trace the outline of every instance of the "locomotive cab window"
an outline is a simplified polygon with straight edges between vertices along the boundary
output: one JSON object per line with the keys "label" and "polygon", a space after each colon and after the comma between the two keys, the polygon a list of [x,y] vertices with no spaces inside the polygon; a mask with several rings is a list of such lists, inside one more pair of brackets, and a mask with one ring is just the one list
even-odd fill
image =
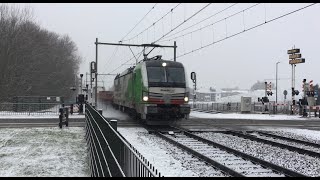
{"label": "locomotive cab window", "polygon": [[169,68],[166,68],[167,76],[167,82],[178,83],[185,83],[185,79],[184,70],[183,68],[167,67]]}
{"label": "locomotive cab window", "polygon": [[165,68],[161,67],[147,67],[148,79],[149,82],[166,82],[165,73]]}
{"label": "locomotive cab window", "polygon": [[148,68],[147,66],[148,82],[150,87],[185,87],[186,83],[185,82],[185,75],[184,68],[182,67],[159,66],[149,66]]}

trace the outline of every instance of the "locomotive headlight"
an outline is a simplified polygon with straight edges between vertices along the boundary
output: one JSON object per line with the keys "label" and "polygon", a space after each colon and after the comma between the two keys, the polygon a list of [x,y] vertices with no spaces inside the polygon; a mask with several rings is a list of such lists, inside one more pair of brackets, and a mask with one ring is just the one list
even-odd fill
{"label": "locomotive headlight", "polygon": [[144,101],[148,101],[149,97],[148,99],[148,92],[144,91],[142,93],[142,100]]}
{"label": "locomotive headlight", "polygon": [[148,96],[144,96],[143,99],[143,101],[148,101]]}
{"label": "locomotive headlight", "polygon": [[165,63],[162,63],[163,68],[164,67],[168,64],[164,62]]}
{"label": "locomotive headlight", "polygon": [[188,102],[189,98],[188,100],[188,97],[184,97],[184,101],[187,102]]}

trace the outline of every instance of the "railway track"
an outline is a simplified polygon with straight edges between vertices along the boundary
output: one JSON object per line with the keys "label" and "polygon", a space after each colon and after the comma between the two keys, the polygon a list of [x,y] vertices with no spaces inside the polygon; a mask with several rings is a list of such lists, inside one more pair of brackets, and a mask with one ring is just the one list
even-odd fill
{"label": "railway track", "polygon": [[[279,147],[283,149],[288,149],[288,150],[297,152],[301,154],[304,154],[312,156],[318,158],[320,158],[320,152],[319,154],[318,144],[310,143],[307,143],[310,145],[307,145],[303,144],[308,142],[303,142],[299,140],[288,138],[283,137],[257,131],[258,132],[254,133],[250,131],[248,132],[244,131],[240,132],[236,131],[221,131],[221,133],[228,134],[246,139],[247,139],[275,146]],[[313,146],[314,147],[309,146],[312,144]]]}
{"label": "railway track", "polygon": [[150,129],[149,132],[154,133],[160,137],[173,144],[179,147],[185,151],[198,158],[198,161],[205,161],[208,165],[216,168],[217,169],[230,176],[241,177],[282,177],[287,176],[300,177],[304,177],[304,175],[257,158],[241,152],[203,138],[185,130],[172,127],[162,127],[159,129]]}
{"label": "railway track", "polygon": [[319,147],[320,149],[320,144],[315,143],[307,141],[301,140],[296,139],[282,136],[273,134],[267,132],[259,131],[247,131],[247,133],[256,134],[263,135],[259,137],[261,137],[265,136],[266,137],[270,137],[274,139],[279,139],[283,140],[287,142],[291,142],[303,145],[304,146],[305,146],[304,148],[309,148],[307,147],[306,146],[308,146],[313,148],[317,148],[317,149],[314,150],[320,150],[318,149]]}

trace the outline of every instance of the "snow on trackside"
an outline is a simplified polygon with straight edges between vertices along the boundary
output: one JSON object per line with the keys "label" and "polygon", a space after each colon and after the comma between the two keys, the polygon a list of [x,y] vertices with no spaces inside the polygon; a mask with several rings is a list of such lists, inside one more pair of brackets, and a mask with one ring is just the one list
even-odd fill
{"label": "snow on trackside", "polygon": [[299,129],[282,129],[282,131],[293,133],[299,135],[305,136],[311,139],[318,140],[320,140],[320,132],[315,130]]}
{"label": "snow on trackside", "polygon": [[[156,135],[149,134],[144,128],[128,127],[119,127],[118,132],[122,134],[124,138],[138,150],[163,176],[168,177],[202,177],[198,173],[200,172],[194,172],[187,167],[189,166],[184,166],[184,158],[175,157],[177,154],[172,152],[174,146],[167,144],[163,143],[161,139],[154,137]],[[307,137],[307,139],[316,139],[320,140],[320,135],[319,131],[299,129],[281,128],[257,128],[260,130],[264,130],[276,132],[284,132],[285,134],[290,133],[303,137]],[[262,148],[260,147],[256,147],[255,149]]]}
{"label": "snow on trackside", "polygon": [[191,177],[198,176],[197,173],[191,171],[182,166],[182,163],[174,158],[168,149],[166,149],[164,144],[160,143],[158,138],[153,135],[149,134],[147,130],[143,128],[132,128],[134,127],[126,128],[120,128],[119,126],[118,130],[124,137],[126,139],[154,166],[160,172],[162,176],[169,177]]}
{"label": "snow on trackside", "polygon": [[[302,136],[308,139],[320,142],[320,131],[315,130],[301,129],[284,128],[278,128],[277,131],[280,132],[293,134],[298,136]],[[275,128],[271,128],[265,127],[267,128],[258,128],[257,130],[274,131],[275,131]]]}
{"label": "snow on trackside", "polygon": [[84,136],[85,132],[84,128],[76,127],[68,127],[61,129],[57,127],[52,128],[48,127],[44,128],[0,128],[0,177],[15,177],[67,177],[90,176],[88,161],[86,144]]}
{"label": "snow on trackside", "polygon": [[239,119],[266,120],[311,120],[309,119],[315,120],[319,120],[320,122],[320,118],[318,117],[305,118],[301,118],[301,116],[297,115],[278,115],[280,114],[275,115],[271,114],[272,115],[266,114],[251,114],[231,113],[223,113],[211,114],[207,113],[199,112],[192,111],[190,114],[190,118],[206,118],[219,119],[223,118],[228,119]]}
{"label": "snow on trackside", "polygon": [[[47,127],[45,128],[0,128],[0,177],[6,176],[15,177],[19,176],[44,177],[69,177],[90,176],[87,146],[84,138],[85,132],[84,128],[78,127],[68,127],[61,129],[57,127]],[[165,143],[154,135],[148,133],[147,129],[136,127],[118,127],[118,132],[132,144],[164,177],[200,177],[199,173],[188,169],[184,163],[183,158],[174,153],[175,149],[170,145]],[[280,115],[228,113],[212,114],[197,112],[191,112],[190,117],[209,118],[243,119],[270,120],[307,120],[314,119],[320,121],[320,118],[301,118],[297,115]],[[260,127],[257,129],[278,132],[289,133],[309,139],[320,141],[320,135],[319,131],[294,128],[276,128]],[[104,113],[111,117],[124,118],[128,118],[128,116],[112,109],[113,108],[102,108]],[[46,117],[51,118],[56,116],[49,115],[45,116],[41,115],[0,115],[0,121],[2,117],[19,118],[37,117],[42,118]],[[74,113],[73,117],[85,117]]]}
{"label": "snow on trackside", "polygon": [[[29,114],[31,115],[25,114],[13,114],[7,113],[9,114],[0,114],[0,120],[3,119],[19,119],[17,118],[24,119],[38,119],[36,118],[44,119],[48,119],[46,118],[50,119],[55,118],[59,119],[59,115],[57,114]],[[69,113],[69,119],[74,118],[84,118],[84,115],[79,115],[78,113],[76,114],[70,115]]]}

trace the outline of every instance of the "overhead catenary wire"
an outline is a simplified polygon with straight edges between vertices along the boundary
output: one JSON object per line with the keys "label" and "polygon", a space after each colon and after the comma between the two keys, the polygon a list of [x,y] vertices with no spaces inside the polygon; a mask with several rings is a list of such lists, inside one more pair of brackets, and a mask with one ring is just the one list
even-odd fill
{"label": "overhead catenary wire", "polygon": [[204,29],[209,28],[207,27],[213,26],[213,25],[232,17],[240,13],[248,10],[262,3],[258,3],[256,4],[255,4],[242,10],[235,13],[226,17],[222,18],[219,20],[209,24],[201,28],[196,29],[187,33],[174,37],[170,39],[160,41],[160,42],[173,41],[171,40],[182,38],[180,37],[185,36],[201,30]]}
{"label": "overhead catenary wire", "polygon": [[[151,43],[155,44],[153,43],[155,43],[166,36],[173,31],[179,27],[183,24],[185,23],[192,18],[198,14],[206,8],[211,4],[213,3],[211,3],[207,4],[207,5],[203,7],[195,13],[178,25],[170,30],[170,31],[165,34],[160,38],[157,40]],[[159,50],[158,52],[160,52]]]}
{"label": "overhead catenary wire", "polygon": [[[108,73],[111,73],[117,70],[123,66],[128,62],[132,60],[133,59],[135,58],[134,57],[130,58],[130,59],[123,63],[112,71]],[[139,57],[137,58],[138,60],[141,55],[143,51],[141,51],[141,52],[136,54],[136,55],[139,54]]]}
{"label": "overhead catenary wire", "polygon": [[169,31],[161,37],[152,43],[155,43],[159,41],[160,40],[165,37],[176,29],[180,27],[180,26],[188,21],[198,14],[205,9],[210,5],[213,3],[209,3],[202,8],[192,15],[187,19],[185,20],[181,23]]}
{"label": "overhead catenary wire", "polygon": [[[141,34],[145,31],[152,27],[153,26],[158,22],[161,20],[171,12],[173,12],[174,9],[178,7],[181,3],[177,4],[174,8],[170,8],[172,9],[165,14],[165,15],[160,18],[147,28],[132,38],[126,40],[122,40],[122,42],[124,41],[128,41],[133,39]],[[140,53],[139,57],[143,51],[142,49],[142,51],[134,55],[138,55]],[[133,59],[134,57],[135,56],[131,57],[128,61],[125,62],[127,62]],[[124,65],[122,63],[122,65],[116,68],[117,69],[118,69],[122,66]],[[111,71],[113,72],[116,70]]]}
{"label": "overhead catenary wire", "polygon": [[178,4],[174,7],[172,8],[164,15],[156,21],[154,22],[149,26],[136,35],[130,38],[123,40],[121,41],[125,42],[123,41],[128,41],[133,39],[137,37],[143,33],[147,30],[151,28],[151,27],[155,25],[161,20],[165,17],[171,12],[173,12],[173,10],[177,8],[181,3]]}
{"label": "overhead catenary wire", "polygon": [[[171,10],[166,13],[166,14],[156,21],[151,25],[147,28],[132,38],[130,38],[126,40],[125,41],[123,37],[122,39],[122,42],[131,40],[135,38],[136,37],[137,37],[144,32],[161,20],[176,8],[182,3],[179,3],[179,4],[172,8],[171,9]],[[143,51],[142,49],[142,51],[136,54],[131,58],[127,61],[125,62],[131,61],[129,60],[134,59],[132,58],[140,53],[140,56]],[[124,65],[122,64],[121,66],[116,68],[117,69],[118,69],[122,66]],[[116,70],[111,71],[113,72]]]}
{"label": "overhead catenary wire", "polygon": [[[121,39],[119,42],[122,42],[124,38],[125,38],[139,25],[147,16],[155,7],[157,4],[156,2],[151,9],[137,22],[139,23],[136,23],[132,29],[123,37]],[[105,67],[108,63],[109,62],[110,62],[118,50],[119,47],[117,46],[110,57],[106,62]],[[107,71],[107,68],[106,69]]]}
{"label": "overhead catenary wire", "polygon": [[[202,11],[206,8],[211,4],[213,3],[209,3],[203,7],[195,13],[178,25],[170,30],[170,31],[165,34],[160,38],[157,40],[151,43],[155,43],[170,33],[179,27],[183,24],[187,22],[187,21],[191,19]],[[172,13],[172,10],[171,11]]]}
{"label": "overhead catenary wire", "polygon": [[[189,54],[195,52],[199,50],[210,46],[219,42],[221,42],[232,37],[236,36],[240,34],[256,28],[260,26],[264,25],[268,23],[279,19],[289,15],[297,12],[312,6],[318,3],[314,3],[303,7],[290,12],[285,14],[269,20],[264,21],[264,22],[247,29],[237,33],[233,34],[232,35],[219,40],[215,42],[211,43],[199,48],[195,49],[192,50],[188,52],[178,56],[175,58],[179,58]],[[172,60],[171,58],[170,60]]]}
{"label": "overhead catenary wire", "polygon": [[[141,23],[146,16],[154,9],[157,4],[157,2],[145,15],[144,17],[143,15],[143,18],[129,31],[121,40],[121,41],[125,41],[123,39],[127,37],[137,26],[137,25]],[[128,41],[127,39],[126,41]]]}
{"label": "overhead catenary wire", "polygon": [[[167,38],[171,37],[182,32],[195,26],[215,16],[229,9],[239,3],[235,3],[231,5],[212,15],[196,23],[181,30],[177,32],[167,36]],[[162,41],[164,41],[163,39]]]}

